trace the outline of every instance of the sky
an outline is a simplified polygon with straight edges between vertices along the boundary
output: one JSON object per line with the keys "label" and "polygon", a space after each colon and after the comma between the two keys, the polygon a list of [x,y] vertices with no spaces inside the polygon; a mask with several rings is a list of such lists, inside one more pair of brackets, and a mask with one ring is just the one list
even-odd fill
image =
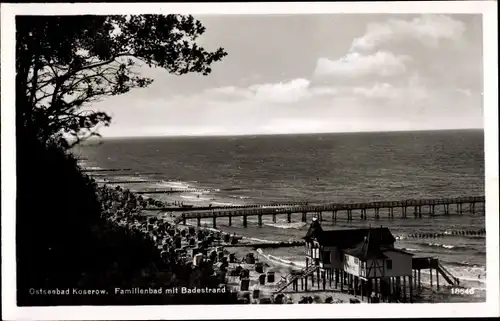
{"label": "sky", "polygon": [[154,83],[146,88],[134,89],[123,95],[107,98],[91,107],[109,113],[113,118],[112,125],[99,131],[105,137],[209,135],[240,135],[450,129],[483,128],[482,15],[321,14],[320,15],[218,15],[196,16],[207,29],[197,43],[210,51],[222,46],[228,54],[222,61],[214,64],[212,73],[208,76],[194,74],[175,76],[162,69],[145,67],[140,72],[154,79]]}

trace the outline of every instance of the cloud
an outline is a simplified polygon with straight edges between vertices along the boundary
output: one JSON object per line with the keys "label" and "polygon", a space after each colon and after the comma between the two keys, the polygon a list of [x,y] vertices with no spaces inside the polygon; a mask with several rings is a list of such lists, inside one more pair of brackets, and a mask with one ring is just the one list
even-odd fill
{"label": "cloud", "polygon": [[317,76],[326,76],[330,75],[342,77],[361,77],[371,75],[388,76],[392,76],[405,73],[406,69],[405,63],[410,61],[413,59],[406,55],[399,55],[397,56],[390,52],[384,51],[377,51],[377,53],[365,55],[358,53],[349,53],[341,59],[335,60],[330,60],[326,58],[319,58],[317,62],[314,74]]}
{"label": "cloud", "polygon": [[292,80],[278,83],[253,84],[246,87],[240,87],[230,86],[207,89],[199,98],[207,98],[222,101],[252,101],[268,103],[292,103],[318,96],[335,95],[339,92],[336,88],[324,86],[311,87],[311,81],[303,78],[297,78]]}
{"label": "cloud", "polygon": [[403,101],[408,102],[412,102],[421,101],[429,97],[430,92],[427,88],[422,80],[417,74],[413,74],[408,79],[406,83],[399,86],[395,86],[389,83],[374,83],[376,84],[360,87],[354,87],[352,90],[352,94],[370,99],[384,99],[399,102]]}
{"label": "cloud", "polygon": [[289,102],[294,102],[306,97],[310,96],[309,88],[310,84],[309,80],[301,78],[297,78],[288,82],[284,82],[275,84],[263,84],[253,85],[248,88],[251,93],[253,94],[255,99],[260,100],[272,102],[284,103]]}
{"label": "cloud", "polygon": [[372,87],[357,87],[353,89],[353,94],[364,96],[370,98],[397,98],[397,94],[396,90],[392,85],[387,83],[381,84],[376,84]]}
{"label": "cloud", "polygon": [[301,78],[294,79],[286,82],[259,84],[253,84],[247,87],[240,87],[230,86],[208,89],[202,93],[194,96],[183,97],[192,100],[201,101],[206,105],[212,104],[216,105],[224,102],[235,103],[246,103],[253,105],[256,103],[262,106],[267,106],[277,104],[287,104],[308,101],[317,101],[329,97],[336,99],[380,99],[400,101],[403,100],[421,100],[427,98],[428,92],[423,80],[419,77],[417,73],[407,76],[403,82],[396,85],[386,82],[375,81],[366,83],[362,85],[344,85],[340,86],[314,85],[309,80]]}
{"label": "cloud", "polygon": [[390,41],[392,42],[411,39],[416,40],[426,46],[435,47],[442,40],[447,40],[456,41],[461,38],[466,29],[465,25],[462,21],[456,20],[451,17],[444,15],[422,15],[411,20],[391,19],[383,23],[372,23],[368,25],[365,34],[361,37],[354,39],[350,51],[359,51],[357,50],[369,51],[373,50]]}
{"label": "cloud", "polygon": [[412,86],[394,87],[393,85],[386,83],[379,84],[377,83],[372,86],[364,87],[357,87],[353,88],[352,93],[359,96],[370,99],[383,99],[397,101],[402,101],[413,102],[422,100],[427,98],[429,95],[427,91],[424,87],[416,86]]}

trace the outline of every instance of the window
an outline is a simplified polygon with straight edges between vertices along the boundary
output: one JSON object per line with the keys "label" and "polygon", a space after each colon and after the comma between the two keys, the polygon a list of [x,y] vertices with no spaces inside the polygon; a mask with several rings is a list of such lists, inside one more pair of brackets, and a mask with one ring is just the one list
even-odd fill
{"label": "window", "polygon": [[323,263],[326,264],[331,264],[331,252],[329,251],[324,251],[323,254]]}
{"label": "window", "polygon": [[358,264],[359,263],[359,259],[358,258],[354,258],[354,264]]}
{"label": "window", "polygon": [[392,268],[392,260],[386,260],[386,264],[387,270],[391,270]]}

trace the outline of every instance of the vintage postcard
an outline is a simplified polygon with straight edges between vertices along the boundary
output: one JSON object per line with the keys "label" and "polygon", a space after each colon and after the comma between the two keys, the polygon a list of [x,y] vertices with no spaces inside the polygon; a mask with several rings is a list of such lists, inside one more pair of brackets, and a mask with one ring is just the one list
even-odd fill
{"label": "vintage postcard", "polygon": [[498,179],[497,4],[492,2],[453,1],[430,3],[399,2],[389,3],[76,4],[2,4],[2,275],[4,318],[8,320],[280,318],[499,316],[498,225]]}

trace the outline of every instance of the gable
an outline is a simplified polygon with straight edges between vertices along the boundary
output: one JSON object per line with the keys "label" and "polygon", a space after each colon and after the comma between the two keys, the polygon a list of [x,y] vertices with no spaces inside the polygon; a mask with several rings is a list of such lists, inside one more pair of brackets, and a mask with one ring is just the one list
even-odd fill
{"label": "gable", "polygon": [[396,240],[388,228],[362,229],[348,229],[324,231],[316,228],[314,229],[311,227],[304,238],[307,242],[315,238],[321,246],[334,246],[343,249],[351,248],[364,241],[369,232],[375,235],[380,240],[380,244],[385,246],[392,245]]}
{"label": "gable", "polygon": [[385,248],[381,251],[384,252],[391,252],[411,257],[415,255],[412,253],[407,252],[403,250],[395,248]]}

